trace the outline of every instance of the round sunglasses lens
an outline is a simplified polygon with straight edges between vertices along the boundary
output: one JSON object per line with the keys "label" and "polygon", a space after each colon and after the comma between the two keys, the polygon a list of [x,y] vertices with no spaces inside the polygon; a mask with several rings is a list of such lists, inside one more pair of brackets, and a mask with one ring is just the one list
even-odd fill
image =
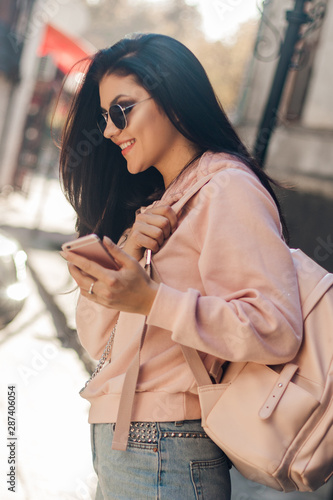
{"label": "round sunglasses lens", "polygon": [[109,115],[112,121],[117,128],[123,130],[126,126],[126,121],[122,108],[118,105],[114,105],[110,107],[109,111]]}

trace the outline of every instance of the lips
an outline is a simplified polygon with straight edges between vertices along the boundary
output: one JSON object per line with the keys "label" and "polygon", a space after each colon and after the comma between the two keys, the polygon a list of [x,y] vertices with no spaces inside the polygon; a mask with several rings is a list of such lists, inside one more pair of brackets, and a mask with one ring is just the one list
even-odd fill
{"label": "lips", "polygon": [[136,141],[134,140],[136,139],[132,139],[132,140],[127,141],[120,144],[119,145],[120,149],[121,147],[121,151],[124,157],[128,152],[133,148]]}
{"label": "lips", "polygon": [[129,147],[130,146],[135,143],[135,139],[132,139],[132,140],[124,142],[120,144],[119,143],[119,147],[120,147],[122,151]]}

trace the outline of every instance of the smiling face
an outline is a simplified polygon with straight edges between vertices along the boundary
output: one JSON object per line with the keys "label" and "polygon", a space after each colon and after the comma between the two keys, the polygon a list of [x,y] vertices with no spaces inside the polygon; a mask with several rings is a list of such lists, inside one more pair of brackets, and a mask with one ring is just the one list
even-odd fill
{"label": "smiling face", "polygon": [[127,162],[128,171],[133,174],[142,172],[153,166],[162,174],[166,188],[183,168],[193,157],[197,151],[195,145],[189,141],[176,129],[167,116],[157,105],[153,99],[148,99],[150,95],[142,86],[138,84],[132,75],[126,76],[113,74],[104,76],[99,85],[100,105],[103,112],[108,111],[111,105],[116,104],[126,107],[138,103],[126,113],[127,127],[122,130],[117,128],[108,116],[104,137],[110,139],[120,147]]}

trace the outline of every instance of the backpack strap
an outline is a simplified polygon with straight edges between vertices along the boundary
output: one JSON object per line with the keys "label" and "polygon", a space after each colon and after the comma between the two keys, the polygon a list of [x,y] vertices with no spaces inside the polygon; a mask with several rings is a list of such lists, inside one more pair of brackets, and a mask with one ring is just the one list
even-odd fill
{"label": "backpack strap", "polygon": [[[128,438],[134,401],[137,383],[140,367],[140,355],[145,338],[147,329],[146,317],[145,317],[137,352],[130,365],[127,370],[125,377],[121,395],[119,405],[115,430],[112,445],[112,449],[123,451],[127,449]],[[151,274],[151,250],[146,250],[145,255],[145,268],[150,276]]]}
{"label": "backpack strap", "polygon": [[317,284],[312,290],[302,305],[303,317],[303,322],[311,312],[315,306],[322,297],[329,289],[329,288],[333,286],[333,274],[327,273]]}
{"label": "backpack strap", "polygon": [[197,350],[180,344],[185,359],[189,366],[193,374],[195,379],[198,386],[211,385],[212,381],[199,354]]}
{"label": "backpack strap", "polygon": [[140,366],[140,355],[147,329],[146,318],[145,319],[145,323],[142,332],[140,340],[139,348],[126,373],[118,409],[117,420],[112,445],[112,449],[123,451],[125,451],[127,447],[132,412],[136,388]]}
{"label": "backpack strap", "polygon": [[269,395],[265,401],[259,412],[259,417],[264,420],[268,419],[272,414],[279,402],[287,388],[289,383],[294,375],[298,369],[298,365],[291,363],[286,363],[283,368],[279,375],[273,388]]}

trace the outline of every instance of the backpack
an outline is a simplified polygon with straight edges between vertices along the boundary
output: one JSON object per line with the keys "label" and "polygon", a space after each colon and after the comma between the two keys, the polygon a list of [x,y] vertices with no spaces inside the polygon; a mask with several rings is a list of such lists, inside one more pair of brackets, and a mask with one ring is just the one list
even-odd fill
{"label": "backpack", "polygon": [[297,273],[304,324],[304,337],[297,355],[291,362],[277,366],[267,366],[251,362],[243,363],[229,363],[223,366],[223,375],[219,384],[213,384],[197,351],[182,345],[183,353],[197,381],[202,414],[202,425],[208,435],[226,454],[242,475],[251,480],[281,491],[314,491],[324,484],[333,474],[333,276],[316,263],[300,250],[291,250]]}

